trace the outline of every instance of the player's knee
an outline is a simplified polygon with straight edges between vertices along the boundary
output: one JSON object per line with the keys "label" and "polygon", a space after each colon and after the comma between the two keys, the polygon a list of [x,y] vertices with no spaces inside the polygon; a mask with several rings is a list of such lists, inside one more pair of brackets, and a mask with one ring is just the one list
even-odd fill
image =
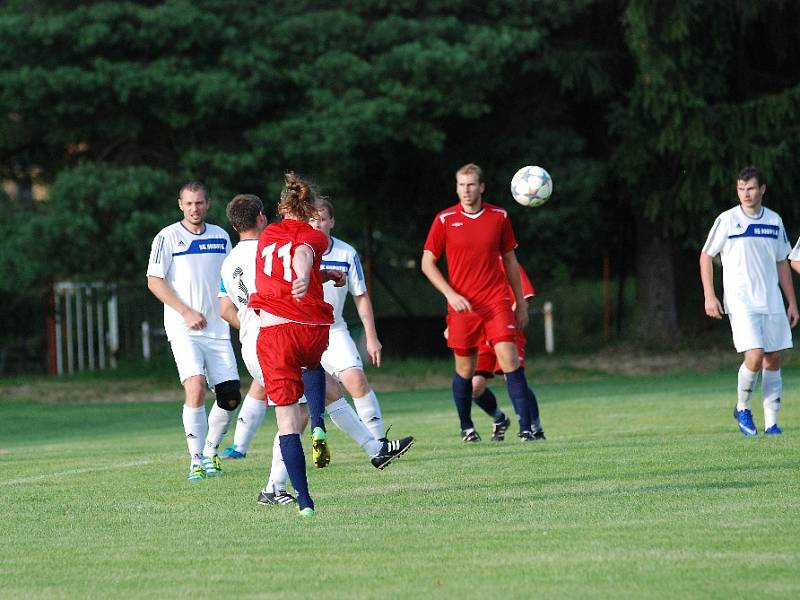
{"label": "player's knee", "polygon": [[220,383],[215,386],[216,402],[219,407],[225,410],[230,411],[234,410],[239,406],[241,399],[240,380],[231,380]]}
{"label": "player's knee", "polygon": [[485,378],[476,376],[472,378],[472,386],[473,392],[472,394],[473,398],[479,398],[484,392],[486,388],[487,383]]}
{"label": "player's knee", "polygon": [[774,371],[780,369],[780,352],[770,352],[764,354],[762,361],[762,365],[764,369]]}

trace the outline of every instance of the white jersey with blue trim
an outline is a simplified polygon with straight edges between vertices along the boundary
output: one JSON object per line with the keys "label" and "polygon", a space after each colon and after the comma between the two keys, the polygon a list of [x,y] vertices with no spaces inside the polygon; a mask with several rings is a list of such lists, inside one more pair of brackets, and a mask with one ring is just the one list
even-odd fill
{"label": "white jersey with blue trim", "polygon": [[198,330],[191,330],[177,311],[164,304],[164,327],[169,340],[190,336],[202,336],[224,339],[230,339],[229,325],[220,317],[218,295],[221,266],[231,247],[230,239],[226,231],[218,226],[206,223],[203,232],[194,234],[178,222],[163,228],[153,240],[147,271],[147,275],[163,278],[173,289],[183,303],[203,314],[207,322],[206,328]]}
{"label": "white jersey with blue trim", "polygon": [[358,254],[352,246],[335,237],[331,237],[331,244],[329,248],[323,255],[321,261],[321,269],[339,270],[344,272],[346,277],[346,284],[341,287],[335,287],[332,281],[324,282],[323,287],[325,301],[333,306],[334,323],[330,327],[331,331],[347,329],[347,324],[343,317],[343,311],[348,292],[356,297],[365,294],[367,289],[363,271]]}
{"label": "white jersey with blue trim", "polygon": [[724,306],[726,313],[772,314],[786,312],[779,284],[777,262],[786,260],[791,249],[781,217],[775,212],[763,206],[759,216],[754,217],[747,215],[739,205],[720,214],[713,225],[702,251],[712,257],[720,253],[723,269]]}
{"label": "white jersey with blue trim", "polygon": [[260,318],[253,309],[247,306],[250,295],[255,292],[255,269],[258,238],[242,240],[237,244],[223,262],[220,276],[219,297],[227,297],[235,304],[240,324],[239,338],[241,342],[249,335],[257,336],[260,326]]}

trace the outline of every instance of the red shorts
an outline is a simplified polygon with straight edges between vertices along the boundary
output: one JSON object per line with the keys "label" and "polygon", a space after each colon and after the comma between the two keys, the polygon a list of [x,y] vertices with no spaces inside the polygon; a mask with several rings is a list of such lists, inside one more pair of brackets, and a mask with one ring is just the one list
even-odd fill
{"label": "red shorts", "polygon": [[448,347],[454,350],[457,355],[464,356],[473,356],[485,340],[494,344],[503,341],[515,341],[517,336],[516,318],[508,301],[501,301],[489,306],[473,307],[473,310],[461,313],[449,311],[447,316],[448,338]]}
{"label": "red shorts", "polygon": [[[504,374],[497,360],[494,349],[487,341],[479,347],[475,374],[480,375],[486,378],[493,378],[494,374]],[[525,352],[527,341],[524,334],[518,333],[516,340],[517,349],[521,367],[525,367]]]}
{"label": "red shorts", "polygon": [[263,374],[267,397],[274,405],[284,406],[296,403],[304,393],[304,387],[302,379],[302,368],[315,368],[320,365],[320,358],[328,346],[329,325],[308,325],[291,322],[283,324],[265,327],[261,327],[257,340],[257,356]]}

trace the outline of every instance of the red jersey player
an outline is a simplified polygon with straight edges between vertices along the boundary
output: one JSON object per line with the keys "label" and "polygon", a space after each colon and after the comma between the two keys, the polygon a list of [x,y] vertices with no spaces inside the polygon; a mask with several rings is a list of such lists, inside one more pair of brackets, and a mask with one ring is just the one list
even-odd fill
{"label": "red jersey player", "polygon": [[[456,171],[456,187],[459,203],[440,212],[433,221],[424,247],[421,270],[448,301],[448,346],[454,351],[455,369],[453,380],[453,395],[461,426],[462,439],[466,442],[480,441],[471,418],[472,386],[471,378],[475,374],[479,347],[485,337],[494,347],[498,362],[505,375],[509,394],[518,416],[521,441],[544,439],[535,395],[530,394],[516,346],[517,335],[528,323],[527,305],[522,290],[519,265],[514,252],[517,244],[507,212],[503,209],[483,201],[484,184],[480,167],[470,163]],[[436,264],[443,254],[447,257],[449,282]],[[502,260],[502,266],[497,261],[498,254]]]}
{"label": "red jersey player", "polygon": [[275,404],[280,446],[290,479],[297,494],[300,513],[305,516],[314,515],[314,505],[308,491],[304,454],[300,437],[303,421],[298,402],[303,393],[302,368],[317,368],[328,341],[329,327],[333,320],[332,307],[323,300],[322,280],[333,279],[341,285],[344,280],[340,273],[320,270],[321,257],[328,245],[327,236],[309,226],[308,220],[317,214],[314,193],[306,182],[290,172],[285,177],[286,184],[277,209],[283,221],[268,225],[259,238],[256,260],[256,293],[251,295],[248,305],[260,312],[261,326],[257,341],[257,354],[264,378],[267,397]]}

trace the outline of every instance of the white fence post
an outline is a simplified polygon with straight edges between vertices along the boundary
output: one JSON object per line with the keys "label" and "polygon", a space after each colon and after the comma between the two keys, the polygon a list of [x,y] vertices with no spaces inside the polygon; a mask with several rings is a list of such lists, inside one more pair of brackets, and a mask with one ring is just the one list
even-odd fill
{"label": "white fence post", "polygon": [[142,341],[142,346],[143,358],[145,362],[149,362],[151,357],[150,340],[150,327],[148,321],[142,321],[141,325]]}
{"label": "white fence post", "polygon": [[543,304],[544,322],[545,350],[548,354],[552,354],[554,350],[553,315],[553,303],[548,301]]}
{"label": "white fence post", "polygon": [[[115,368],[120,345],[118,306],[116,286],[102,283],[86,283],[62,281],[54,284],[53,288],[54,302],[54,312],[56,373],[60,375],[76,372],[76,358],[78,371],[86,369],[105,368],[108,363]],[[106,351],[108,347],[110,361],[106,361]]]}
{"label": "white fence post", "polygon": [[58,376],[63,375],[64,371],[63,341],[62,336],[62,317],[63,305],[61,296],[59,292],[59,284],[54,284],[53,292],[54,294],[54,309],[55,313],[54,317],[55,329],[56,359],[56,370]]}
{"label": "white fence post", "polygon": [[117,359],[119,347],[119,334],[118,311],[118,305],[116,291],[114,288],[107,303],[108,307],[108,343],[110,363],[112,368],[117,368]]}

